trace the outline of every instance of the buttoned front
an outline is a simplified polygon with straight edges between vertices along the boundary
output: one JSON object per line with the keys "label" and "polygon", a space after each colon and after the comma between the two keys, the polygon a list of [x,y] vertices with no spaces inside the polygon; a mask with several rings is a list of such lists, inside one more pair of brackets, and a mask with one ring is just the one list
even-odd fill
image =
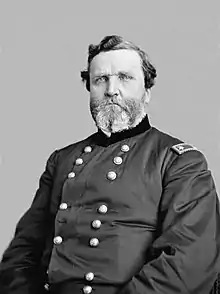
{"label": "buttoned front", "polygon": [[[56,217],[55,235],[62,235],[63,239],[62,246],[54,246],[49,268],[49,282],[62,282],[64,278],[74,280],[84,280],[93,284],[95,293],[97,284],[106,283],[120,285],[133,278],[134,269],[143,267],[146,260],[146,248],[150,247],[157,230],[157,219],[163,191],[163,186],[162,178],[169,161],[178,154],[166,149],[161,150],[162,142],[154,144],[154,136],[157,136],[157,131],[151,133],[141,134],[138,138],[116,143],[112,146],[97,146],[93,143],[92,152],[85,152],[85,147],[78,146],[75,159],[85,157],[86,163],[79,168],[75,167],[77,171],[77,176],[74,181],[65,180],[62,189],[62,203],[68,203],[71,207],[66,211],[59,210]],[[161,258],[166,258],[168,253],[177,254],[173,250],[165,248],[161,253]],[[67,264],[63,270],[63,256],[66,256]],[[157,263],[157,256],[150,256],[153,262]],[[73,168],[74,161],[69,165],[69,169]],[[173,141],[170,146],[179,142]],[[170,160],[165,158],[168,153]],[[74,158],[73,154],[68,158]],[[62,219],[67,220],[63,224]],[[155,254],[161,250],[157,250]]]}
{"label": "buttoned front", "polygon": [[[62,267],[62,256],[59,252],[68,252],[73,264],[66,271],[66,277],[73,277],[76,279],[82,279],[95,263],[99,270],[95,266],[94,270],[96,277],[95,281],[98,283],[104,279],[108,281],[114,277],[118,284],[124,281],[129,277],[131,259],[140,262],[144,259],[144,252],[141,248],[141,244],[149,242],[153,232],[155,224],[154,219],[157,212],[157,207],[150,202],[144,203],[142,192],[146,186],[145,180],[142,181],[145,170],[137,173],[136,168],[133,168],[133,164],[125,165],[123,161],[129,163],[129,156],[133,157],[132,151],[135,152],[136,166],[143,166],[143,160],[140,155],[145,149],[142,143],[138,145],[134,148],[131,141],[127,145],[119,143],[114,145],[114,148],[107,147],[101,148],[93,145],[93,152],[83,155],[84,148],[79,148],[76,158],[82,158],[86,156],[86,165],[77,170],[77,176],[74,181],[65,181],[62,190],[62,202],[68,203],[71,208],[64,214],[62,211],[57,214],[55,235],[63,234],[63,246],[57,246],[51,259],[49,281],[52,282],[52,278],[56,276],[56,282],[62,282],[56,274],[58,271],[57,263]],[[137,224],[132,226],[129,219],[136,219]],[[152,184],[155,190],[155,186],[151,182],[146,180],[149,190]],[[139,230],[139,233],[133,235],[133,230]],[[159,189],[156,195],[160,195]],[[62,219],[65,219],[65,223],[62,223]],[[127,178],[133,179],[128,182]],[[131,187],[130,182],[134,182]],[[146,224],[151,222],[151,226]],[[85,263],[81,264],[84,259]],[[125,145],[129,147],[121,147]]]}

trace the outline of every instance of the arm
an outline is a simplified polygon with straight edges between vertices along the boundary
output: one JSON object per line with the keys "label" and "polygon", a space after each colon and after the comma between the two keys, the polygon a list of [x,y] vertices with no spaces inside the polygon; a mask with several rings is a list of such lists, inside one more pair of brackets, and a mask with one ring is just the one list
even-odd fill
{"label": "arm", "polygon": [[139,273],[133,277],[131,281],[118,293],[123,294],[170,294],[179,293],[208,294],[220,269],[220,226],[219,203],[212,177],[210,173],[207,169],[207,164],[203,155],[197,151],[190,151],[180,155],[173,156],[172,161],[166,171],[163,183],[163,191],[159,208],[159,222],[160,232],[154,241],[150,249],[151,257]]}
{"label": "arm", "polygon": [[47,222],[47,218],[49,214],[50,195],[53,182],[53,177],[55,170],[55,164],[56,150],[50,157],[47,162],[45,171],[41,176],[38,189],[30,207],[21,218],[17,224],[14,236],[8,247],[3,254],[0,266],[0,293],[3,294],[30,294],[34,293],[31,289],[33,286],[33,277],[37,278],[37,271],[44,246]]}

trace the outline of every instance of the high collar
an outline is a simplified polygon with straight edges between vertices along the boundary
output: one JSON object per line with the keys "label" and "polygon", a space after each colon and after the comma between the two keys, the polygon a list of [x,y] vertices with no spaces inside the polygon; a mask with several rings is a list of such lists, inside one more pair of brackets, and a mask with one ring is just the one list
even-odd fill
{"label": "high collar", "polygon": [[151,127],[147,114],[140,123],[135,127],[130,129],[115,133],[112,133],[110,137],[109,137],[99,129],[98,128],[98,132],[95,135],[95,140],[96,144],[103,146],[108,146],[115,143],[131,137],[133,137],[146,131],[150,129]]}

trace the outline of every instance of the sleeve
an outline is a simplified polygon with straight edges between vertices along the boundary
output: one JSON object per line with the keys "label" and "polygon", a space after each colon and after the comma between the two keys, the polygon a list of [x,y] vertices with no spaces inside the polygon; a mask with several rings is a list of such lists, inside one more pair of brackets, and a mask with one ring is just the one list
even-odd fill
{"label": "sleeve", "polygon": [[219,202],[212,176],[210,172],[207,168],[207,163],[202,153],[198,151],[190,151],[180,155],[175,155],[172,160],[164,176],[163,183],[163,190],[158,212],[158,224],[159,230],[158,234],[149,250],[150,257],[142,268],[118,293],[122,294],[174,294],[178,293],[209,294],[220,269],[220,225]]}
{"label": "sleeve", "polygon": [[34,279],[37,279],[40,260],[44,247],[46,234],[47,220],[49,213],[50,196],[53,183],[53,178],[55,171],[56,151],[52,153],[47,162],[45,170],[40,178],[39,187],[37,191],[30,207],[24,214],[18,222],[15,231],[14,236],[7,248],[3,254],[0,264],[0,294],[31,294],[35,293],[33,289],[34,285]]}

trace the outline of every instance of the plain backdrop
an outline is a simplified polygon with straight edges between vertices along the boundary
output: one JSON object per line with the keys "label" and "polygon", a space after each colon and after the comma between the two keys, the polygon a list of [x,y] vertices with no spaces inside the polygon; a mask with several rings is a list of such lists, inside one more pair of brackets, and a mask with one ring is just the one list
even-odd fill
{"label": "plain backdrop", "polygon": [[30,205],[38,185],[39,178],[44,169],[47,158],[54,150],[86,137],[97,130],[91,118],[88,105],[89,95],[80,80],[80,70],[86,68],[88,44],[97,43],[106,35],[119,34],[143,48],[149,55],[158,72],[156,84],[152,91],[152,98],[150,106],[150,119],[152,125],[195,146],[205,154],[219,192],[220,186],[220,51],[220,1],[186,0],[137,1],[121,0],[102,1],[28,0],[0,1],[0,256],[12,237],[17,221]]}

